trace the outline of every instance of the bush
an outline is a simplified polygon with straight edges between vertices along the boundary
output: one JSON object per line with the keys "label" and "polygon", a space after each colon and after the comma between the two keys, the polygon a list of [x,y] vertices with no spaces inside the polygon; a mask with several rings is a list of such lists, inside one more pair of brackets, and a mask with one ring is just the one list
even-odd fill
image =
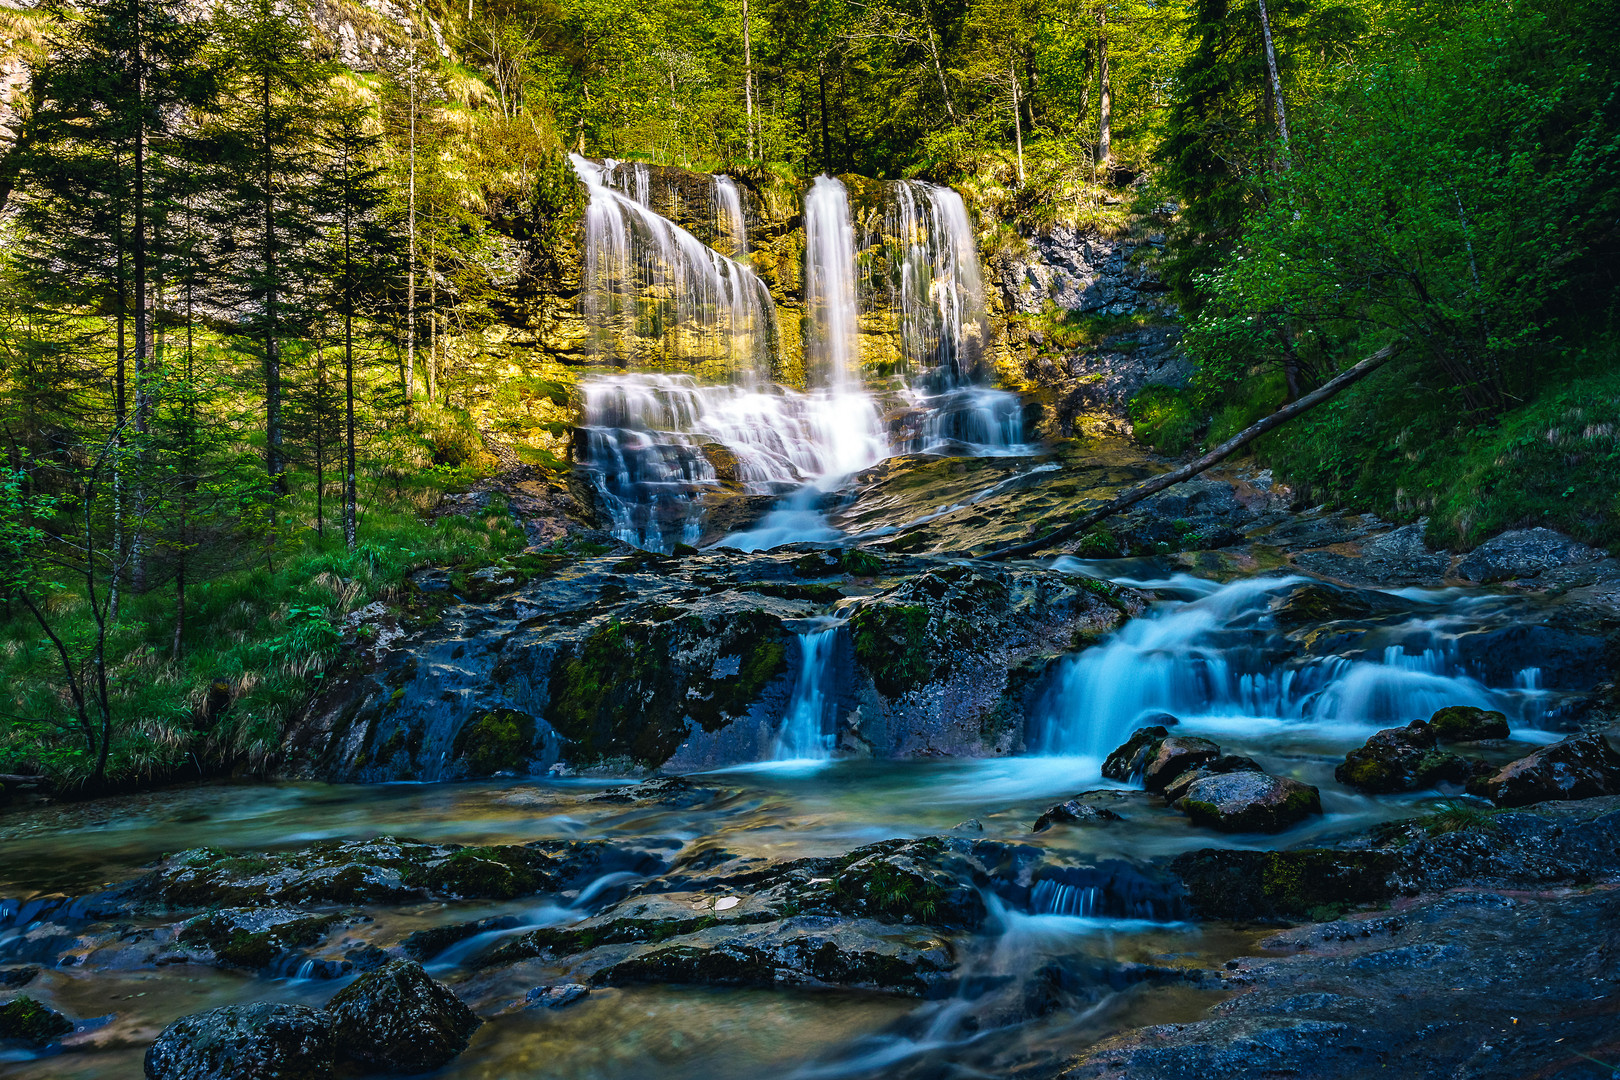
{"label": "bush", "polygon": [[1143,388],[1129,401],[1128,410],[1136,440],[1167,455],[1178,456],[1194,446],[1201,426],[1200,418],[1190,395],[1187,391],[1166,386],[1152,385]]}

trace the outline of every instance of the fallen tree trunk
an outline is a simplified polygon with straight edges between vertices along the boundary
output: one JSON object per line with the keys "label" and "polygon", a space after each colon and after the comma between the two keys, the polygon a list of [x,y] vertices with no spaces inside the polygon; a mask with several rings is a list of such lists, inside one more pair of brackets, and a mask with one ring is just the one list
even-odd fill
{"label": "fallen tree trunk", "polygon": [[1384,364],[1396,354],[1396,346],[1391,343],[1316,389],[1243,430],[1191,463],[1131,488],[1108,503],[1035,540],[994,549],[983,555],[985,559],[998,560],[1028,555],[1068,540],[1105,519],[1165,489],[1192,478],[1223,460],[1252,441],[1332,397]]}

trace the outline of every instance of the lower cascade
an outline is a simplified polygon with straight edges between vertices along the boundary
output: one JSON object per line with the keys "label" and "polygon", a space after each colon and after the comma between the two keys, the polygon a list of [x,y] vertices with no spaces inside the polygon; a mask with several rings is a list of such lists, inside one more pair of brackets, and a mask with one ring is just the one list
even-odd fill
{"label": "lower cascade", "polygon": [[829,712],[833,704],[831,681],[834,675],[839,630],[844,622],[830,617],[816,620],[810,628],[798,633],[800,663],[792,693],[775,747],[774,758],[779,761],[825,760],[831,756],[832,738]]}
{"label": "lower cascade", "polygon": [[1534,727],[1546,697],[1537,689],[1538,669],[1529,666],[1483,678],[1477,656],[1468,656],[1464,636],[1486,612],[1450,607],[1443,597],[1411,589],[1405,597],[1388,597],[1391,608],[1376,625],[1357,634],[1352,649],[1316,655],[1295,655],[1273,611],[1284,597],[1312,580],[1296,576],[1248,578],[1223,585],[1182,575],[1165,582],[1117,581],[1178,590],[1182,598],[1162,602],[1145,617],[1133,620],[1107,641],[1063,661],[1046,696],[1038,742],[1045,752],[1102,757],[1122,742],[1134,727],[1164,714],[1228,730],[1293,727],[1352,737],[1428,716],[1449,705],[1465,705],[1504,711],[1516,725]]}

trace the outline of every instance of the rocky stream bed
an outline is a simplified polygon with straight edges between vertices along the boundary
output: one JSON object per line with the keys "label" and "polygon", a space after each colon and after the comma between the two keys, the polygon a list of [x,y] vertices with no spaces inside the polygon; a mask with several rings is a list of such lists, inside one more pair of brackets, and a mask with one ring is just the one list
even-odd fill
{"label": "rocky stream bed", "polygon": [[0,818],[0,1071],[15,1077],[329,1077],[430,1072],[438,1077],[815,1077],[1600,1076],[1620,1061],[1620,729],[1614,728],[1620,573],[1613,560],[1538,529],[1506,535],[1463,557],[1425,548],[1419,527],[1292,507],[1265,475],[1220,474],[1173,489],[1059,557],[1003,565],[978,556],[1100,493],[1164,467],[1120,445],[1015,455],[895,457],[853,478],[815,509],[854,543],[651,554],[553,519],[589,496],[517,477],[536,547],[478,573],[422,571],[402,609],[356,618],[347,660],[296,725],[276,782],[220,782],[81,803],[15,803]]}

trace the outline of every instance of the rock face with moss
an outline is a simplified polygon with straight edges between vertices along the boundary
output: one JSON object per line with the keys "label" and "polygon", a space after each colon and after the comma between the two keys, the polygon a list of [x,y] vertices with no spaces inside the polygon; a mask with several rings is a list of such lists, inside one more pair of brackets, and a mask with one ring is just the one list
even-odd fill
{"label": "rock face with moss", "polygon": [[854,606],[849,622],[854,658],[862,683],[858,710],[846,718],[839,736],[843,747],[887,755],[983,756],[1016,752],[1026,746],[1026,708],[1040,687],[1046,661],[1086,643],[1144,609],[1144,597],[1132,590],[1089,578],[1045,570],[958,565],[935,567]]}
{"label": "rock face with moss", "polygon": [[1128,588],[1049,570],[941,565],[857,550],[826,553],[817,550],[764,555],[635,553],[567,559],[450,579],[438,587],[456,599],[470,592],[483,602],[452,607],[436,622],[353,664],[294,729],[293,772],[350,780],[431,779],[541,772],[553,766],[688,770],[769,758],[800,670],[803,621],[853,598],[826,694],[838,716],[845,751],[895,757],[920,753],[999,754],[1022,748],[1025,702],[1040,680],[1045,661],[1093,639],[1143,608],[1144,597]]}

